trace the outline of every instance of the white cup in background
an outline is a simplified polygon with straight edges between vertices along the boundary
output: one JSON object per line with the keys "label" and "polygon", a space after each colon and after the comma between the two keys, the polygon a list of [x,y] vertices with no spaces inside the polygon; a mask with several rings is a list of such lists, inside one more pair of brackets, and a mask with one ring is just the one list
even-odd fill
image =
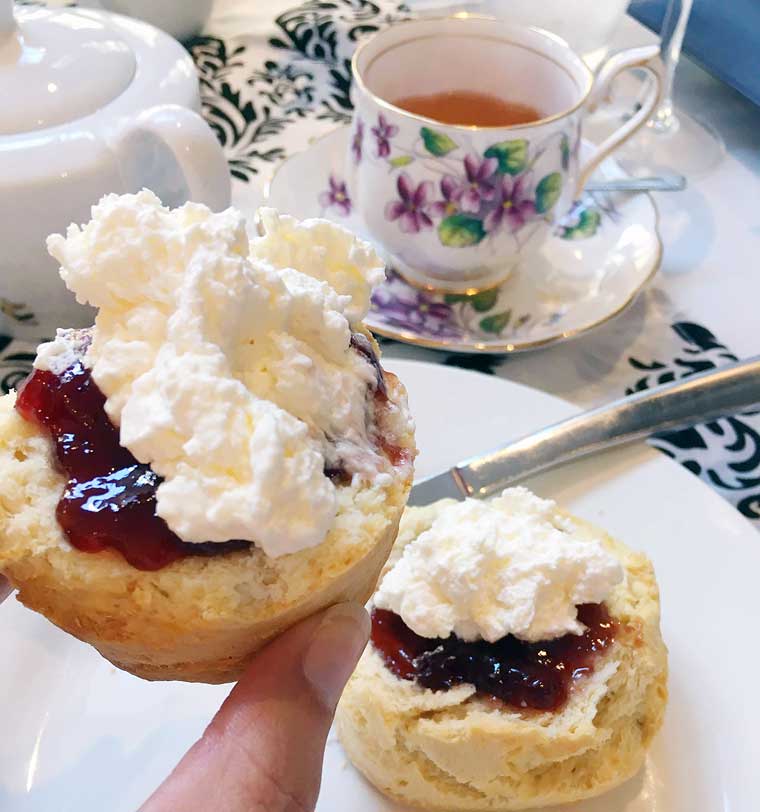
{"label": "white cup in background", "polygon": [[197,34],[202,30],[210,15],[214,0],[99,0],[98,6],[110,11],[141,19],[165,31],[180,41],[185,40]]}
{"label": "white cup in background", "polygon": [[630,0],[406,0],[414,14],[438,16],[462,11],[491,16],[513,24],[539,27],[561,36],[594,69],[604,60],[616,30],[625,16]]}

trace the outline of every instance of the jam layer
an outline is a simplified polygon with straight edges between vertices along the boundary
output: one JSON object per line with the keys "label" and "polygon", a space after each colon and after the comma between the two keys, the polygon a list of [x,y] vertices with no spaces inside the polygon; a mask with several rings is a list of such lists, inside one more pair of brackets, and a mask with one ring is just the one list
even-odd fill
{"label": "jam layer", "polygon": [[72,545],[83,551],[98,552],[108,547],[118,550],[131,565],[140,570],[157,570],[189,555],[210,556],[248,548],[251,544],[245,540],[216,543],[185,543],[156,514],[156,491],[162,480],[147,465],[139,463],[129,451],[120,445],[118,432],[111,423],[104,409],[105,398],[81,362],[76,362],[60,376],[48,371],[35,370],[20,389],[15,407],[24,418],[46,428],[54,441],[58,462],[68,481],[57,507],[57,519]]}
{"label": "jam layer", "polygon": [[[389,400],[384,371],[369,339],[361,333],[352,333],[350,341],[351,347],[369,363],[374,370],[376,379],[372,394],[374,401],[376,414],[381,414],[383,409],[388,409]],[[409,450],[398,445],[389,440],[383,432],[379,430],[375,439],[375,443],[379,451],[384,454],[394,468],[408,463],[411,459]]]}
{"label": "jam layer", "polygon": [[510,635],[494,643],[484,641],[466,642],[453,635],[445,639],[433,639],[420,637],[407,627],[399,616],[386,610],[375,609],[372,614],[372,643],[382,656],[387,667],[399,678],[418,682],[421,686],[434,690],[446,690],[461,684],[473,684],[480,695],[493,698],[513,707],[549,711],[559,710],[567,701],[573,682],[580,677],[593,671],[596,658],[612,644],[617,629],[604,604],[585,604],[578,607],[578,619],[588,628],[582,636],[569,634],[549,641],[533,643],[524,642]]}
{"label": "jam layer", "polygon": [[[184,543],[156,513],[156,491],[162,480],[148,465],[139,463],[129,450],[119,445],[119,434],[105,412],[105,397],[93,380],[89,371],[80,360],[75,362],[61,375],[36,369],[19,390],[15,408],[24,418],[46,429],[54,440],[58,462],[68,481],[57,507],[57,519],[72,545],[83,551],[98,552],[108,547],[118,550],[131,565],[142,570],[158,570],[186,556],[211,556],[249,548],[250,541]],[[362,334],[354,334],[350,345],[375,369],[376,381],[371,388],[377,411],[387,407],[388,399],[382,368],[369,340]],[[385,440],[381,433],[374,441],[394,466],[408,461],[409,452]],[[352,475],[339,460],[325,469],[325,473],[337,486],[351,483]]]}

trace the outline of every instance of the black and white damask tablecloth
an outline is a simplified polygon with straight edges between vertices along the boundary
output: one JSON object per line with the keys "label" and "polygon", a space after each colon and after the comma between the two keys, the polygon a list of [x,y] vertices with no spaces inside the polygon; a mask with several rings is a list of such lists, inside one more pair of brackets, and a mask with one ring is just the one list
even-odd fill
{"label": "black and white damask tablecloth", "polygon": [[[203,112],[225,149],[233,179],[233,203],[250,212],[264,200],[264,188],[274,169],[283,159],[306,148],[313,139],[350,120],[351,55],[358,40],[382,26],[410,16],[405,6],[389,0],[218,0],[206,33],[186,44],[197,65],[202,88]],[[660,276],[625,314],[587,335],[557,346],[527,354],[503,357],[462,355],[442,353],[385,341],[385,356],[410,358],[464,367],[518,381],[560,396],[588,408],[629,393],[705,371],[736,358],[706,324],[699,324],[679,310],[676,292],[667,278]],[[657,436],[650,442],[707,482],[760,527],[760,416],[743,415]],[[31,368],[35,346],[0,335],[0,382],[5,392],[18,385]]]}

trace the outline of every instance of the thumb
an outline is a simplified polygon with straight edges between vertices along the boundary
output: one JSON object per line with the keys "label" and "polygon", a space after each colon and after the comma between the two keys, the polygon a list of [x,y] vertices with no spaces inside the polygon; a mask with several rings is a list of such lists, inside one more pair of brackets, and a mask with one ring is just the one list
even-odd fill
{"label": "thumb", "polygon": [[359,604],[344,603],[306,620],[284,633],[258,653],[198,742],[188,752],[170,776],[142,808],[141,812],[214,812],[312,812],[319,792],[325,742],[340,694],[367,641],[370,625],[366,611]]}
{"label": "thumb", "polygon": [[13,589],[9,582],[0,573],[0,603],[2,603],[5,598],[13,591]]}

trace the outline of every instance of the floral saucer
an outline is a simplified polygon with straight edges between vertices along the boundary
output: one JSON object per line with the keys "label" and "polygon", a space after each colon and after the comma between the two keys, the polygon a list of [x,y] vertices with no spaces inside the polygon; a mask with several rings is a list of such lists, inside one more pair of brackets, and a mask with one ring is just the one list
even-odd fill
{"label": "floral saucer", "polygon": [[[507,353],[539,348],[580,334],[602,324],[624,310],[656,272],[660,264],[662,249],[657,227],[658,214],[651,196],[643,194],[598,194],[586,194],[563,221],[535,258],[519,266],[501,286],[472,295],[428,292],[414,287],[389,266],[386,282],[375,291],[366,324],[379,335],[421,346],[457,352]],[[324,217],[368,238],[361,220],[354,211],[343,173],[350,137],[349,127],[342,127],[315,141],[307,150],[284,161],[273,176],[268,189],[268,205],[299,218]],[[623,176],[616,163],[607,160],[598,172],[601,179]]]}

